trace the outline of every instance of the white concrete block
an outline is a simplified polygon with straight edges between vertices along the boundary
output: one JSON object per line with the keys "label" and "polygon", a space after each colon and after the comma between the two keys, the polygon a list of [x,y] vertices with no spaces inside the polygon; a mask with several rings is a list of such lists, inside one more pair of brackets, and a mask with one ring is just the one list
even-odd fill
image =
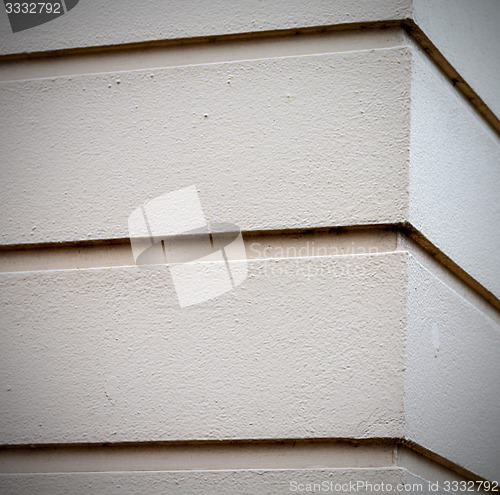
{"label": "white concrete block", "polygon": [[410,256],[408,274],[408,322],[406,348],[405,401],[406,435],[408,439],[441,456],[487,479],[496,480],[500,479],[500,431],[498,427],[500,420],[500,362],[498,358],[498,349],[500,345],[500,328],[495,322],[448,287]]}
{"label": "white concrete block", "polygon": [[500,78],[500,59],[498,51],[500,44],[500,32],[498,28],[498,21],[500,17],[500,3],[496,0],[476,0],[472,2],[468,0],[413,0],[413,19],[456,70],[476,92],[496,115],[500,118],[500,100],[498,88],[498,82]]}
{"label": "white concrete block", "polygon": [[410,180],[410,223],[465,271],[498,297],[500,297],[500,279],[499,275],[500,257],[498,227],[500,223],[500,205],[498,198],[500,187],[500,141],[495,133],[456,90],[451,83],[417,48],[413,48],[413,60],[411,102]]}
{"label": "white concrete block", "polygon": [[404,431],[403,414],[406,253],[389,253],[378,255],[364,255],[248,261],[249,277],[233,291],[199,305],[180,309],[167,270],[145,270],[136,267],[1,274],[2,332],[0,410],[1,423],[0,444],[243,439],[403,437]]}
{"label": "white concrete block", "polygon": [[1,130],[2,178],[0,197],[4,209],[0,221],[1,243],[10,244],[128,237],[127,219],[130,213],[152,198],[196,184],[207,221],[233,223],[245,230],[297,228],[401,222],[407,217],[408,196],[410,53],[406,47],[399,48],[190,66],[184,67],[0,83],[4,124]]}

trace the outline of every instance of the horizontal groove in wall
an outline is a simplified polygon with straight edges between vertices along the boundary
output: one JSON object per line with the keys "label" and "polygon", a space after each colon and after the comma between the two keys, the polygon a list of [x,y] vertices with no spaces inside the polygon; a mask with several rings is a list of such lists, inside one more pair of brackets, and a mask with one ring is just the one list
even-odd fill
{"label": "horizontal groove in wall", "polygon": [[480,115],[493,129],[498,134],[500,134],[500,120],[470,85],[464,79],[413,20],[407,20],[404,24],[405,29],[411,38],[413,38],[436,65],[451,81],[454,87],[467,99]]}
{"label": "horizontal groove in wall", "polygon": [[429,480],[440,479],[454,480],[479,479],[471,473],[429,452],[417,449],[398,439],[322,439],[312,440],[292,439],[280,441],[249,441],[241,440],[222,442],[196,442],[113,444],[90,444],[0,447],[0,474],[83,472],[154,471],[286,469],[353,468],[369,468],[402,467]]}
{"label": "horizontal groove in wall", "polygon": [[[215,62],[317,53],[380,48],[404,44],[398,31],[404,29],[424,50],[495,131],[500,135],[500,120],[489,108],[471,86],[462,77],[412,19],[403,19],[363,23],[355,23],[269,31],[244,33],[171,40],[160,40],[125,44],[14,54],[0,56],[0,81],[48,77],[63,75],[153,68]],[[255,50],[259,50],[259,55],[255,57]],[[371,41],[371,46],[365,45]]]}
{"label": "horizontal groove in wall", "polygon": [[[359,254],[372,254],[395,251],[397,244],[396,233],[389,228],[374,228],[355,229],[323,229],[303,231],[265,232],[253,232],[243,233],[247,259],[286,258]],[[52,270],[112,267],[117,266],[129,266],[135,264],[129,238],[111,241],[87,242],[8,247],[4,246],[0,248],[0,272]],[[177,236],[173,242],[179,243],[186,252],[196,252],[200,241],[200,236]]]}
{"label": "horizontal groove in wall", "polygon": [[[410,471],[427,479],[434,480],[439,479],[439,472],[444,473],[445,477],[440,479],[442,481],[451,479],[451,475],[457,475],[465,479],[480,481],[485,479],[476,475],[470,471],[431,451],[414,442],[405,439],[399,443],[396,449],[396,461],[397,465]],[[430,473],[434,470],[434,474]]]}
{"label": "horizontal groove in wall", "polygon": [[[400,225],[376,225],[298,230],[242,232],[247,260],[262,259],[277,259],[303,257],[379,254],[397,251],[407,251],[414,255],[434,272],[440,271],[439,278],[443,279],[460,294],[495,320],[499,319],[500,301],[495,296],[425,238],[409,224]],[[107,240],[7,246],[0,246],[0,273],[7,272],[103,268],[135,265],[130,240],[128,238]],[[197,251],[199,236],[178,236],[175,241],[181,243],[186,252]]]}
{"label": "horizontal groove in wall", "polygon": [[33,59],[51,57],[62,57],[70,55],[79,55],[109,52],[139,50],[155,48],[168,48],[186,45],[198,45],[208,43],[216,43],[236,41],[247,41],[280,37],[284,37],[354,30],[377,29],[382,29],[402,26],[403,19],[392,20],[348,23],[279,29],[275,29],[264,31],[254,31],[226,34],[169,39],[164,39],[94,46],[79,47],[51,50],[13,53],[0,56],[0,62],[25,59]]}
{"label": "horizontal groove in wall", "polygon": [[105,50],[96,52],[62,55],[54,57],[41,57],[13,60],[0,60],[0,81],[34,79],[97,73],[103,73],[163,68],[190,65],[293,56],[340,52],[402,46],[404,39],[401,28],[367,29],[360,31],[342,30],[314,33],[303,36],[294,35],[222,40],[216,42],[190,43],[162,46],[150,46],[128,49]]}
{"label": "horizontal groove in wall", "polygon": [[470,480],[479,481],[483,479],[464,469],[459,466],[455,465],[446,459],[418,446],[418,445],[408,442],[402,442],[402,444],[397,446],[396,451],[396,464],[414,474],[433,483],[438,482],[442,487],[445,481],[457,480],[458,482]]}
{"label": "horizontal groove in wall", "polygon": [[333,467],[381,467],[392,465],[394,448],[392,443],[384,441],[372,441],[354,444],[346,441],[299,441],[276,442],[206,442],[179,444],[168,444],[94,445],[27,447],[5,448],[0,449],[0,473],[99,472],[122,471],[166,471],[189,470],[247,469],[275,469]]}
{"label": "horizontal groove in wall", "polygon": [[480,309],[481,311],[485,311],[495,321],[499,322],[500,300],[485,287],[472,277],[456,263],[434,245],[422,234],[409,224],[399,226],[400,234],[398,244],[399,249],[410,252],[423,264],[427,266],[434,274],[463,297]]}

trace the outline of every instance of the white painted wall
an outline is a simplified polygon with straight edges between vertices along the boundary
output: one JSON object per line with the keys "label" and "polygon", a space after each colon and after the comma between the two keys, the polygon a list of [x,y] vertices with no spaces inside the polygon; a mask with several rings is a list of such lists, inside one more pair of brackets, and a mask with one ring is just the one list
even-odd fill
{"label": "white painted wall", "polygon": [[250,277],[231,293],[188,309],[179,309],[167,270],[147,271],[135,267],[15,273],[1,275],[3,345],[1,368],[0,412],[2,417],[1,443],[10,444],[306,438],[405,438],[481,476],[497,480],[499,473],[496,426],[500,417],[497,347],[499,325],[464,299],[404,251],[384,254],[249,261]]}
{"label": "white painted wall", "polygon": [[410,52],[407,47],[154,69],[0,83],[5,123],[1,131],[2,170],[5,186],[0,193],[5,212],[0,221],[3,244],[70,241],[128,237],[127,215],[148,199],[191,184],[198,185],[206,217],[212,221],[228,221],[246,230],[257,230],[409,222],[471,276],[497,296],[500,292],[496,267],[500,264],[495,225],[500,224],[500,210],[496,198],[500,185],[500,143],[495,133],[415,45]]}
{"label": "white painted wall", "polygon": [[500,100],[498,88],[498,82],[500,78],[500,58],[499,54],[500,40],[500,33],[498,29],[498,23],[500,19],[500,3],[496,0],[413,0],[413,19],[461,76],[476,92],[496,115],[500,118]]}
{"label": "white painted wall", "polygon": [[[406,438],[481,476],[499,479],[498,324],[452,289],[403,252],[382,254],[250,261],[250,277],[235,291],[186,311],[178,308],[167,271],[145,272],[136,267],[34,271],[0,274],[2,344],[0,403],[0,444],[310,438]],[[289,229],[410,222],[434,245],[492,293],[498,294],[498,205],[500,146],[496,135],[414,44],[389,48],[346,43],[345,35],[334,53],[292,54],[253,55],[254,60],[196,60],[162,68],[128,67],[126,58],[101,74],[87,58],[85,73],[1,82],[2,122],[1,132],[2,173],[0,233],[2,245],[127,238],[127,215],[150,198],[196,183],[207,219],[235,223],[244,230]],[[378,2],[297,3],[243,2],[228,13],[226,2],[161,2],[162,16],[152,8],[139,12],[137,5],[81,3],[63,18],[12,37],[0,15],[1,53],[95,46],[162,39],[408,18],[411,4],[384,0]],[[220,493],[247,492],[258,477],[260,493],[276,493],[292,473],[240,471],[238,479],[232,472],[170,473],[7,475],[0,477],[1,493],[84,493],[89,486],[99,493],[114,493],[122,483],[129,493],[176,490],[180,493],[203,493],[215,483]],[[493,86],[498,67],[493,58],[492,2],[472,13],[464,2],[431,4],[415,0],[414,18],[447,58],[495,112],[498,104]],[[305,478],[353,476],[353,471],[326,473],[317,470],[298,473]],[[390,469],[365,472],[377,479],[414,475]],[[482,23],[485,31],[476,36],[473,26]],[[110,22],[119,7],[121,23]]]}
{"label": "white painted wall", "polygon": [[500,223],[500,203],[498,199],[500,188],[500,141],[498,136],[444,75],[424,56],[419,48],[414,46],[412,61],[410,174],[410,201],[409,220],[412,225],[463,269],[499,298],[500,294],[500,279],[499,275],[500,257],[498,227]]}
{"label": "white painted wall", "polygon": [[498,453],[500,434],[498,426],[500,422],[500,363],[498,357],[498,349],[500,345],[500,326],[486,315],[464,299],[417,262],[414,258],[410,257],[408,267],[408,294],[406,348],[405,398],[406,437],[435,453],[488,479],[498,479],[500,475],[500,457]]}
{"label": "white painted wall", "polygon": [[0,54],[5,54],[113,45],[151,41],[213,36],[320,26],[329,26],[412,19],[458,72],[479,95],[496,115],[500,115],[500,103],[496,83],[500,76],[498,49],[500,41],[497,25],[500,14],[500,3],[495,0],[401,0],[362,0],[354,2],[350,0],[316,0],[306,3],[295,0],[263,1],[251,0],[228,3],[223,0],[191,0],[182,2],[174,0],[149,0],[146,6],[137,2],[125,3],[119,0],[82,2],[65,15],[46,24],[12,35],[6,12],[0,14]]}

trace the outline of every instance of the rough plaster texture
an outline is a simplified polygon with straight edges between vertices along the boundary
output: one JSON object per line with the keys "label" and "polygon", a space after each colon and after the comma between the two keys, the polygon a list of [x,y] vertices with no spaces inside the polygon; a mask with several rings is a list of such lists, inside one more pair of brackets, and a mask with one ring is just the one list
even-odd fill
{"label": "rough plaster texture", "polygon": [[82,1],[68,14],[48,23],[26,31],[12,34],[5,10],[0,15],[0,53],[5,54],[82,47],[88,47],[136,42],[267,31],[271,30],[400,19],[408,17],[411,10],[411,0],[359,0],[355,2],[351,0],[313,0],[306,3],[296,0],[237,0],[228,4],[226,0],[196,0],[192,1],[162,0],[149,0],[147,4],[117,0],[96,0],[90,2]]}
{"label": "rough plaster texture", "polygon": [[369,1],[337,0],[333,2],[325,0],[316,0],[306,3],[295,0],[264,1],[252,0],[232,2],[230,8],[224,0],[180,2],[173,0],[150,0],[146,6],[136,2],[129,2],[96,0],[92,2],[82,1],[66,15],[48,23],[26,31],[12,34],[5,11],[0,17],[0,54],[4,54],[99,46],[149,41],[212,36],[251,32],[258,32],[306,27],[412,19],[458,72],[472,87],[496,115],[500,115],[500,102],[496,83],[500,76],[500,63],[497,51],[500,41],[497,25],[500,14],[500,3],[495,0],[440,0],[385,0]]}
{"label": "rough plaster texture", "polygon": [[406,343],[405,406],[407,438],[455,463],[464,467],[488,479],[498,480],[500,476],[500,381],[500,362],[498,358],[498,351],[500,344],[500,327],[488,317],[449,288],[410,256],[408,268],[408,321]]}
{"label": "rough plaster texture", "polygon": [[413,0],[413,18],[417,24],[468,84],[472,87],[495,114],[500,118],[500,100],[498,88],[498,82],[500,78],[500,58],[499,54],[500,36],[498,25],[500,18],[500,2],[496,0]]}
{"label": "rough plaster texture", "polygon": [[[240,289],[182,314],[177,308],[168,274],[127,268],[21,273],[1,275],[3,332],[0,442],[20,443],[303,437],[405,437],[480,475],[499,479],[499,403],[498,326],[411,259],[406,287],[406,254],[251,262],[252,274]],[[212,221],[231,221],[246,230],[297,228],[411,221],[430,241],[488,289],[499,296],[497,240],[499,140],[442,75],[415,48],[410,78],[410,48],[401,48],[91,75],[2,83],[3,118],[1,242],[5,244],[126,237],[126,215],[149,198],[196,182],[207,217]],[[114,1],[100,7],[83,2],[64,18],[17,35],[16,46],[2,16],[0,44],[3,53],[274,29],[408,17],[408,2],[374,2],[338,2],[335,11],[325,15],[331,4],[244,3],[227,17],[222,1],[194,7],[190,15],[170,9],[166,27],[158,28],[156,10],[137,16],[137,5],[120,6],[125,27],[108,22],[119,5]],[[469,4],[417,0],[414,17],[447,59],[497,113],[497,59],[490,54],[497,38],[493,3]],[[1,493],[88,493],[89,487],[100,493],[113,493],[124,485],[130,493],[156,493],[205,493],[212,482],[219,493],[248,493],[254,474],[203,473],[5,476],[0,479]],[[255,493],[277,493],[280,472],[258,474],[263,483]]]}
{"label": "rough plaster texture", "polygon": [[[337,484],[354,483],[359,481],[374,484],[393,484],[393,493],[410,494],[415,490],[398,489],[398,485],[413,484],[422,484],[423,490],[417,493],[429,494],[427,481],[401,468],[393,467],[377,469],[324,469],[320,468],[308,470],[262,470],[166,472],[132,473],[89,473],[14,475],[0,475],[0,489],[3,495],[24,495],[28,493],[37,493],[37,495],[86,495],[90,493],[98,493],[104,495],[122,494],[133,495],[162,495],[166,494],[185,495],[204,495],[209,494],[228,495],[232,494],[259,495],[271,495],[297,493],[304,493],[307,485],[311,485],[307,493],[312,493],[313,483]],[[290,490],[299,485],[302,490]],[[349,490],[341,493],[359,493]],[[333,490],[329,490],[330,493],[340,493]],[[445,493],[444,490],[432,493]]]}
{"label": "rough plaster texture", "polygon": [[196,183],[206,218],[213,222],[231,222],[246,230],[297,228],[399,222],[407,216],[410,54],[406,47],[400,48],[161,69],[1,83],[4,125],[1,130],[2,180],[0,199],[4,207],[0,222],[2,243],[44,242],[127,237],[127,215],[149,199]]}
{"label": "rough plaster texture", "polygon": [[250,277],[235,291],[187,309],[179,309],[167,270],[149,271],[135,267],[2,274],[1,326],[3,333],[0,406],[1,428],[0,443],[9,444],[257,438],[344,438],[397,437],[403,434],[403,381],[405,253],[249,261]]}
{"label": "rough plaster texture", "polygon": [[497,198],[500,187],[500,139],[470,105],[455,89],[450,82],[416,47],[413,51],[412,64],[410,166],[410,223],[443,252],[468,273],[500,298],[500,279],[499,274],[500,258],[498,226],[500,222],[500,203]]}

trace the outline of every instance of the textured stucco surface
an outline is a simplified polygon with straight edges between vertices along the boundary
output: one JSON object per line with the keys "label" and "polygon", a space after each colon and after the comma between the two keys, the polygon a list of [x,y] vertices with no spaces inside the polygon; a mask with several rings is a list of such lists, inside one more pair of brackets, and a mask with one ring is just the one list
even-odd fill
{"label": "textured stucco surface", "polygon": [[14,273],[0,276],[3,338],[0,405],[2,444],[258,438],[406,438],[489,480],[499,477],[497,425],[500,417],[497,349],[499,342],[499,326],[403,251],[387,254],[249,261],[250,277],[233,292],[186,310],[179,309],[167,271],[146,271],[135,267]]}
{"label": "textured stucco surface", "polygon": [[500,298],[500,253],[499,247],[500,203],[497,196],[500,189],[500,139],[470,105],[456,90],[451,83],[418,49],[414,47],[412,61],[410,167],[410,223],[465,271]]}
{"label": "textured stucco surface", "polygon": [[465,300],[418,263],[414,258],[410,257],[408,267],[408,323],[406,339],[405,408],[407,438],[457,464],[487,479],[498,480],[500,476],[500,397],[500,363],[498,357],[500,342],[500,327],[487,316]]}
{"label": "textured stucco surface", "polygon": [[[236,291],[186,310],[179,310],[168,270],[145,271],[133,266],[109,268],[100,256],[93,269],[32,271],[0,274],[0,324],[3,340],[0,363],[0,444],[15,444],[305,438],[406,438],[476,474],[492,479],[500,477],[498,324],[448,286],[432,274],[404,252],[388,254],[250,261],[250,276]],[[0,83],[3,123],[1,133],[0,244],[38,243],[127,237],[127,216],[147,200],[196,183],[207,220],[232,223],[247,231],[409,222],[442,252],[490,291],[499,296],[498,206],[500,147],[497,135],[415,45],[386,49],[368,46],[368,37],[353,41],[354,30],[330,47],[344,52],[301,56],[284,41],[278,51],[258,52],[256,41],[249,61],[229,44],[208,56],[233,59],[184,59],[169,68],[132,70],[125,55],[111,70],[88,59],[80,74]],[[3,14],[0,18],[0,52],[43,50],[342,23],[408,18],[410,1],[350,2],[240,2],[228,13],[227,2],[155,2],[147,7],[113,2],[83,2],[62,18],[12,37]],[[289,493],[289,471],[204,472],[182,473],[95,473],[0,476],[1,494],[50,493],[184,493]],[[496,43],[495,4],[415,0],[413,16],[436,46],[493,110],[498,111]],[[330,472],[300,471],[305,480],[359,476],[363,470]],[[403,475],[399,469],[366,471],[375,479]],[[53,246],[56,269],[64,250]],[[71,63],[60,65],[71,75]]]}
{"label": "textured stucco surface", "polygon": [[499,54],[500,36],[498,25],[500,18],[500,2],[496,0],[413,0],[413,19],[461,76],[476,92],[496,115],[500,118],[500,100],[498,88],[498,82],[500,78],[500,58]]}
{"label": "textured stucco surface", "polygon": [[160,69],[1,83],[4,125],[1,130],[2,180],[0,199],[4,207],[0,222],[2,243],[50,242],[128,237],[127,215],[151,198],[196,183],[207,220],[214,222],[231,222],[245,230],[296,228],[398,222],[407,215],[410,55],[407,47],[399,48]]}
{"label": "textured stucco surface", "polygon": [[91,2],[81,0],[77,6],[67,14],[46,24],[12,35],[5,11],[0,17],[0,54],[108,45],[157,40],[198,37],[305,27],[402,19],[408,17],[411,9],[411,0],[359,0],[355,2],[351,0],[315,0],[305,3],[298,0],[239,0],[229,3],[225,0],[195,0],[187,1],[165,0],[148,0],[147,4],[117,0],[95,0]]}
{"label": "textured stucco surface", "polygon": [[237,289],[216,299],[183,310],[178,307],[167,269],[152,271],[136,267],[15,273],[1,275],[1,326],[3,334],[0,405],[1,427],[0,442],[4,444],[259,438],[344,438],[397,437],[403,434],[403,385],[406,253],[249,261],[250,277]]}
{"label": "textured stucco surface", "polygon": [[412,19],[458,72],[479,95],[496,115],[500,115],[500,103],[496,82],[500,76],[500,64],[497,49],[500,43],[497,25],[500,14],[500,4],[495,0],[439,0],[361,0],[355,2],[351,0],[314,0],[308,3],[282,0],[275,1],[239,0],[228,5],[224,0],[179,2],[174,0],[151,0],[147,3],[96,0],[92,2],[82,1],[67,14],[51,22],[25,31],[12,34],[5,11],[0,17],[0,54],[5,54],[112,45],[128,43],[268,31],[280,29]]}

